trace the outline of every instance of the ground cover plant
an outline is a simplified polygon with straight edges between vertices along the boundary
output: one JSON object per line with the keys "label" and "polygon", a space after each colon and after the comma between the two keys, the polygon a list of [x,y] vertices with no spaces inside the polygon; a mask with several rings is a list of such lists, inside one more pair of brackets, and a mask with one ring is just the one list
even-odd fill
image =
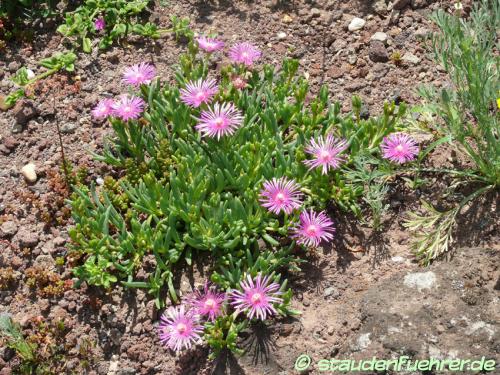
{"label": "ground cover plant", "polygon": [[92,50],[92,42],[94,38],[99,38],[98,48],[102,49],[106,49],[116,40],[125,38],[130,34],[134,34],[151,37],[158,37],[159,33],[156,25],[150,22],[142,23],[136,18],[147,8],[149,0],[136,0],[132,1],[120,0],[85,0],[82,5],[75,10],[65,14],[65,22],[58,27],[58,31],[66,37],[75,38],[77,42],[81,47],[84,52],[90,53]]}
{"label": "ground cover plant", "polygon": [[449,251],[456,225],[456,218],[465,206],[499,187],[500,183],[500,129],[498,100],[500,83],[498,68],[499,64],[497,31],[500,26],[500,6],[498,2],[482,1],[475,4],[468,19],[461,18],[459,14],[448,14],[441,10],[434,14],[433,19],[439,29],[432,39],[432,45],[436,61],[444,67],[452,82],[452,87],[439,90],[429,87],[423,87],[420,92],[427,103],[422,110],[434,115],[436,120],[431,127],[438,137],[422,155],[424,156],[442,144],[452,145],[459,155],[463,155],[472,165],[467,169],[437,170],[430,171],[451,175],[454,179],[451,188],[451,192],[457,192],[465,185],[471,189],[454,207],[444,211],[438,210],[427,202],[423,202],[424,214],[411,214],[406,224],[411,229],[417,231],[418,237],[414,244],[416,254],[424,264]]}
{"label": "ground cover plant", "polygon": [[[265,320],[274,315],[297,314],[289,308],[292,291],[287,287],[286,273],[297,271],[304,253],[333,238],[335,231],[335,220],[328,212],[332,202],[341,209],[361,216],[360,202],[372,179],[364,177],[362,171],[390,175],[399,165],[412,161],[420,150],[412,137],[397,131],[406,106],[387,103],[381,117],[365,119],[360,116],[362,102],[354,97],[352,113],[341,115],[339,103],[330,103],[327,88],[322,88],[316,98],[308,99],[308,81],[297,75],[298,61],[286,59],[279,70],[270,65],[258,66],[262,51],[245,41],[228,48],[229,63],[218,75],[207,67],[210,55],[220,56],[225,47],[223,41],[202,36],[189,44],[189,51],[181,57],[174,85],[161,83],[154,66],[145,62],[128,68],[123,74],[124,94],[115,98],[103,98],[93,110],[93,117],[109,120],[114,132],[103,153],[95,157],[120,171],[120,178],[106,177],[102,186],[77,186],[71,202],[75,226],[71,231],[73,255],[81,261],[74,274],[90,283],[110,288],[117,281],[128,287],[144,288],[154,295],[158,306],[164,306],[164,289],[168,290],[171,301],[182,304],[168,308],[160,326],[160,338],[173,350],[187,349],[204,335],[214,354],[225,348],[238,352],[236,341],[239,333],[250,321]],[[204,254],[210,276],[202,289],[180,298],[173,284],[179,269],[191,266]],[[350,177],[353,169],[363,176],[357,180]],[[149,277],[135,278],[140,269]]]}

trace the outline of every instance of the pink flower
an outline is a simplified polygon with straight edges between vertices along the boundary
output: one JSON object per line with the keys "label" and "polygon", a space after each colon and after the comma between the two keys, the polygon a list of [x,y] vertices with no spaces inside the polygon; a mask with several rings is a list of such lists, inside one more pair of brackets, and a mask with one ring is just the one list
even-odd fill
{"label": "pink flower", "polygon": [[199,47],[209,53],[223,49],[225,44],[221,41],[213,38],[208,38],[204,36],[199,36],[196,40],[198,43]]}
{"label": "pink flower", "polygon": [[232,300],[231,304],[235,307],[237,311],[245,311],[249,319],[253,319],[255,317],[264,321],[268,315],[271,316],[278,313],[272,304],[283,302],[282,298],[278,296],[282,294],[279,290],[281,286],[277,283],[271,281],[269,276],[264,276],[264,279],[260,273],[253,280],[249,274],[246,280],[241,281],[240,285],[243,291],[235,290],[231,292],[231,296]]}
{"label": "pink flower", "polygon": [[100,101],[99,101],[97,105],[92,109],[91,113],[94,118],[99,119],[104,119],[113,114],[113,109],[114,101],[111,99],[107,98]]}
{"label": "pink flower", "polygon": [[155,67],[148,63],[142,62],[139,64],[137,64],[130,67],[126,68],[123,74],[123,82],[134,86],[138,86],[142,84],[147,84],[151,82],[154,77],[156,73]]}
{"label": "pink flower", "polygon": [[299,219],[300,223],[293,230],[292,238],[297,239],[297,243],[312,247],[317,247],[322,240],[329,240],[333,238],[333,234],[335,230],[333,223],[327,215],[323,212],[317,213],[312,210],[308,212],[306,211],[302,212]]}
{"label": "pink flower", "polygon": [[301,198],[300,187],[292,180],[283,177],[279,179],[274,178],[270,181],[264,182],[264,188],[260,191],[261,199],[260,199],[262,206],[268,208],[268,210],[278,215],[282,209],[286,214],[290,214],[295,209],[300,207],[301,203],[300,198]]}
{"label": "pink flower", "polygon": [[237,63],[241,63],[247,66],[252,66],[254,62],[260,58],[262,54],[260,50],[251,44],[246,42],[242,42],[244,43],[239,43],[233,46],[229,51],[229,57],[233,62]]}
{"label": "pink flower", "polygon": [[112,107],[115,116],[120,117],[123,121],[127,121],[130,119],[135,119],[139,118],[145,107],[145,103],[143,99],[139,97],[133,96],[122,95],[117,101],[115,101]]}
{"label": "pink flower", "polygon": [[245,89],[244,88],[247,86],[247,82],[240,76],[236,76],[232,79],[232,83],[235,88],[239,90]]}
{"label": "pink flower", "polygon": [[345,160],[344,156],[339,154],[347,148],[347,141],[337,139],[329,133],[326,138],[320,136],[317,141],[312,138],[305,149],[306,153],[313,155],[314,159],[303,161],[310,169],[322,167],[322,174],[327,174],[329,168],[335,169],[339,167],[341,162]]}
{"label": "pink flower", "polygon": [[182,350],[191,348],[192,344],[195,344],[201,341],[201,335],[203,332],[203,326],[200,324],[197,316],[185,311],[184,305],[172,306],[163,314],[158,328],[159,330],[160,341],[171,349],[177,352]]}
{"label": "pink flower", "polygon": [[190,106],[194,108],[199,107],[202,103],[209,104],[213,97],[218,91],[218,87],[214,79],[204,80],[200,78],[200,79],[195,82],[191,81],[187,83],[186,88],[180,90],[181,97],[181,101]]}
{"label": "pink flower", "polygon": [[243,121],[242,113],[231,103],[225,103],[221,105],[217,102],[212,109],[205,110],[201,112],[201,117],[198,124],[196,125],[196,129],[201,132],[204,136],[215,137],[218,139],[222,136],[234,134],[235,130],[240,127]]}
{"label": "pink flower", "polygon": [[222,314],[222,306],[226,298],[225,293],[218,293],[210,286],[208,282],[206,282],[202,291],[198,290],[194,291],[187,299],[188,300],[187,304],[193,307],[196,314],[202,316],[208,316],[208,320],[214,321],[216,317]]}
{"label": "pink flower", "polygon": [[415,159],[419,152],[419,148],[414,139],[412,139],[409,135],[402,133],[394,133],[384,138],[380,146],[381,148],[383,158],[384,158],[397,163],[402,164]]}
{"label": "pink flower", "polygon": [[106,27],[106,23],[104,19],[105,18],[99,17],[101,18],[97,18],[94,22],[94,26],[97,31],[101,31],[102,30]]}

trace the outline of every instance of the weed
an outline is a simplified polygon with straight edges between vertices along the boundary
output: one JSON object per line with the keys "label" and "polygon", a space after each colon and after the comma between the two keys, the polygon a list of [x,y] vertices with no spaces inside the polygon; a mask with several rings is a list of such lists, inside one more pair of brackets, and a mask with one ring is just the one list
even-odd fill
{"label": "weed", "polygon": [[424,108],[440,120],[434,123],[434,130],[439,138],[422,153],[422,157],[444,143],[449,144],[473,163],[473,170],[450,170],[430,169],[429,172],[449,174],[459,180],[458,184],[479,184],[479,188],[464,198],[452,209],[442,212],[437,210],[427,202],[423,202],[424,215],[412,213],[404,225],[417,232],[417,239],[413,245],[417,255],[423,264],[427,264],[432,260],[449,251],[456,222],[455,218],[468,203],[491,191],[496,190],[500,184],[500,147],[499,149],[500,126],[498,114],[495,108],[498,88],[500,85],[498,72],[499,58],[496,52],[497,38],[497,31],[500,26],[500,5],[496,2],[491,2],[484,0],[475,4],[469,19],[464,21],[458,14],[452,15],[439,10],[432,18],[441,31],[433,37],[432,42],[435,58],[442,65],[449,75],[454,85],[449,89],[443,89],[439,92],[432,88],[421,88],[421,95],[430,103]]}

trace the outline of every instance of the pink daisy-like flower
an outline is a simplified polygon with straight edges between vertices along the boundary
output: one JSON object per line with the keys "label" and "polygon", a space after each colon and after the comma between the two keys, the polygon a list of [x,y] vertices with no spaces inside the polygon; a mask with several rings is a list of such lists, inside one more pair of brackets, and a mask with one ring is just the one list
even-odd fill
{"label": "pink daisy-like flower", "polygon": [[259,273],[254,280],[249,274],[246,280],[241,280],[240,285],[243,291],[233,290],[231,293],[231,304],[235,307],[237,311],[245,311],[249,319],[253,319],[255,317],[262,320],[266,319],[268,315],[271,316],[278,313],[272,304],[283,303],[283,299],[278,296],[282,294],[280,291],[280,286],[278,283],[272,282],[269,275],[264,277]]}
{"label": "pink daisy-like flower", "polygon": [[195,128],[205,136],[214,137],[218,139],[222,136],[234,134],[235,130],[240,127],[243,121],[243,116],[240,110],[239,110],[231,103],[225,103],[221,105],[217,102],[213,108],[201,112],[201,116],[198,123]]}
{"label": "pink daisy-like flower", "polygon": [[201,341],[201,335],[203,332],[203,327],[200,323],[198,317],[190,312],[186,312],[184,304],[179,306],[171,306],[162,316],[158,329],[159,331],[160,341],[176,352],[185,349],[189,349],[194,344]]}
{"label": "pink daisy-like flower", "polygon": [[334,224],[324,212],[317,213],[311,210],[309,212],[305,211],[301,213],[299,220],[301,221],[293,230],[292,238],[296,238],[297,243],[312,247],[317,247],[322,240],[331,240],[335,231]]}
{"label": "pink daisy-like flower", "polygon": [[311,139],[309,143],[305,148],[305,152],[314,156],[315,159],[303,161],[310,169],[322,167],[322,174],[327,174],[329,168],[335,169],[339,167],[341,162],[345,160],[344,156],[339,154],[347,148],[347,141],[336,139],[332,134],[328,134],[325,139],[322,135],[317,140]]}
{"label": "pink daisy-like flower", "polygon": [[207,104],[212,100],[213,96],[217,93],[218,89],[217,83],[214,79],[204,80],[200,78],[199,80],[195,81],[191,81],[187,83],[186,88],[180,90],[180,97],[181,101],[190,106],[194,108],[200,107],[199,106],[204,103]]}
{"label": "pink daisy-like flower", "polygon": [[117,101],[115,101],[112,107],[114,115],[120,118],[124,121],[127,121],[131,119],[135,119],[139,118],[145,107],[145,103],[143,99],[139,97],[133,96],[122,95]]}
{"label": "pink daisy-like flower", "polygon": [[199,47],[205,51],[210,53],[216,51],[223,49],[225,44],[221,41],[213,38],[209,38],[204,36],[201,36],[196,39]]}
{"label": "pink daisy-like flower", "polygon": [[94,118],[99,119],[104,119],[113,114],[113,110],[114,100],[112,99],[107,98],[100,100],[96,106],[92,109],[91,113]]}
{"label": "pink daisy-like flower", "polygon": [[263,207],[265,207],[270,211],[278,215],[282,209],[286,214],[290,214],[293,210],[300,207],[301,203],[300,198],[301,198],[300,187],[295,181],[283,177],[279,179],[274,178],[270,181],[264,182],[264,186],[260,193],[261,197],[260,201]]}
{"label": "pink daisy-like flower", "polygon": [[106,27],[106,23],[104,19],[105,18],[99,17],[101,18],[97,18],[94,22],[94,26],[97,31],[101,31],[102,30]]}
{"label": "pink daisy-like flower", "polygon": [[148,63],[142,62],[141,63],[134,65],[130,67],[126,68],[123,74],[123,82],[134,86],[138,86],[142,84],[146,84],[150,83],[156,74],[156,70],[154,66]]}
{"label": "pink daisy-like flower", "polygon": [[232,79],[232,83],[235,88],[239,90],[240,90],[244,89],[247,85],[247,82],[240,76],[236,76]]}
{"label": "pink daisy-like flower", "polygon": [[244,43],[239,43],[233,46],[229,51],[229,57],[233,62],[237,63],[241,63],[247,66],[252,66],[254,62],[260,58],[262,53],[258,48],[251,44],[247,42],[242,42]]}
{"label": "pink daisy-like flower", "polygon": [[187,304],[193,307],[196,314],[202,316],[208,316],[208,320],[214,321],[216,317],[222,315],[222,306],[226,298],[225,293],[218,293],[207,281],[204,286],[203,290],[195,290],[191,295],[187,297]]}
{"label": "pink daisy-like flower", "polygon": [[416,142],[409,135],[402,133],[394,133],[384,138],[380,146],[381,147],[382,155],[384,158],[397,163],[402,164],[415,159],[419,152],[419,148]]}

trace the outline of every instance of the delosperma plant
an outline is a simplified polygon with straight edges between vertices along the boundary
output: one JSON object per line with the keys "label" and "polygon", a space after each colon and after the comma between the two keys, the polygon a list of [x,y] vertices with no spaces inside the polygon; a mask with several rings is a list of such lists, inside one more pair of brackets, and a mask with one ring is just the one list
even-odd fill
{"label": "delosperma plant", "polygon": [[[219,39],[200,37],[190,43],[175,72],[176,84],[167,84],[154,77],[166,75],[145,62],[124,71],[124,95],[100,99],[91,114],[98,122],[107,118],[115,133],[97,158],[117,169],[120,179],[108,177],[104,186],[77,187],[71,201],[75,223],[71,233],[73,251],[82,254],[82,262],[73,272],[91,284],[107,287],[118,281],[128,287],[146,288],[155,296],[158,307],[165,306],[164,290],[168,292],[174,305],[167,310],[159,326],[160,340],[173,350],[184,350],[201,341],[208,343],[215,355],[223,348],[238,352],[237,334],[254,320],[266,321],[295,312],[289,307],[292,294],[285,275],[299,271],[300,255],[312,248],[327,244],[338,232],[337,221],[329,208],[334,207],[360,215],[364,184],[348,179],[348,171],[360,157],[370,157],[385,165],[402,153],[407,156],[397,162],[411,161],[417,150],[409,138],[399,135],[396,144],[390,143],[406,108],[386,103],[379,118],[361,119],[361,101],[353,98],[353,112],[342,116],[339,104],[331,104],[326,87],[321,88],[317,97],[310,97],[308,81],[297,74],[299,62],[286,59],[279,70],[269,65],[260,65],[264,51],[247,41],[228,46]],[[203,262],[210,276],[203,287],[180,299],[173,276],[202,253],[209,255]],[[220,58],[225,50],[230,60],[220,71],[209,71],[208,58]],[[383,141],[396,150],[386,156]],[[154,268],[146,258],[155,260]]]}

